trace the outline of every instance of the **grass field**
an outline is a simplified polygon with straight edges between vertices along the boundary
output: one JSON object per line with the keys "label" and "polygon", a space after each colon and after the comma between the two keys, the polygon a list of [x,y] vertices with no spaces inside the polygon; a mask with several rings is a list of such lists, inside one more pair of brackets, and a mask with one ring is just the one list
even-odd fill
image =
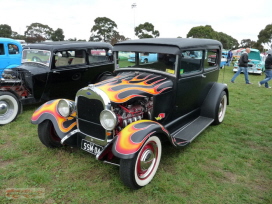
{"label": "grass field", "polygon": [[[272,98],[272,89],[259,88],[257,82],[265,77],[257,75],[248,75],[253,85],[245,85],[243,73],[236,79],[235,84],[229,83],[230,79],[233,75],[231,66],[220,71],[219,82],[228,83],[230,95],[230,104],[227,108],[226,116],[224,122],[218,126],[211,126],[187,147],[182,149],[177,149],[169,145],[163,146],[163,154],[158,171],[151,183],[139,190],[133,191],[124,186],[119,178],[118,167],[101,163],[91,155],[80,150],[67,147],[59,149],[49,149],[42,145],[37,136],[37,126],[30,124],[30,116],[39,105],[25,106],[23,114],[19,116],[17,120],[5,126],[0,126],[0,203],[43,203],[47,204],[56,203],[86,204],[91,203],[125,203],[138,204],[143,203],[156,204],[160,203],[211,204],[265,204],[272,203],[272,114],[271,110]],[[35,199],[16,199],[10,200],[6,198],[6,188],[45,188],[45,198]]]}

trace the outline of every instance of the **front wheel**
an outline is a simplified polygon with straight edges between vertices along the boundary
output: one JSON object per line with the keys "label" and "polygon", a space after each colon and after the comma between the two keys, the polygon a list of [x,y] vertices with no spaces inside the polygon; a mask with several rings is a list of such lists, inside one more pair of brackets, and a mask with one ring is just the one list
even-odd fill
{"label": "front wheel", "polygon": [[4,92],[0,91],[0,125],[4,125],[9,123],[16,119],[17,116],[20,111],[19,101],[17,97],[12,93],[8,92]]}
{"label": "front wheel", "polygon": [[61,142],[61,140],[58,136],[52,123],[50,120],[46,120],[44,121],[38,125],[38,135],[40,140],[46,147],[53,148],[61,147],[63,145],[59,142]]}
{"label": "front wheel", "polygon": [[223,122],[224,119],[227,106],[227,96],[225,91],[222,91],[218,100],[216,108],[216,113],[213,124],[216,125],[217,125]]}
{"label": "front wheel", "polygon": [[121,159],[120,162],[120,169],[119,171],[121,179],[125,185],[131,188],[132,189],[138,189],[148,184],[153,178],[157,171],[160,161],[162,148],[160,139],[156,136],[151,136],[145,143],[137,154],[131,159]]}

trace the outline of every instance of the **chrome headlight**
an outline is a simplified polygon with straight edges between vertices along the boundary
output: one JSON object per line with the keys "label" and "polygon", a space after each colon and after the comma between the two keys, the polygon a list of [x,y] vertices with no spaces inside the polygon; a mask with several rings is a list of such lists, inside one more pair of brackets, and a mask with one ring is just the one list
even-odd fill
{"label": "chrome headlight", "polygon": [[57,107],[57,109],[60,115],[64,117],[68,117],[71,113],[73,113],[75,109],[75,105],[74,102],[63,99],[61,99],[58,104]]}
{"label": "chrome headlight", "polygon": [[109,110],[103,110],[100,114],[100,122],[103,127],[107,130],[113,130],[115,127],[117,123],[117,118],[114,112],[113,112]]}

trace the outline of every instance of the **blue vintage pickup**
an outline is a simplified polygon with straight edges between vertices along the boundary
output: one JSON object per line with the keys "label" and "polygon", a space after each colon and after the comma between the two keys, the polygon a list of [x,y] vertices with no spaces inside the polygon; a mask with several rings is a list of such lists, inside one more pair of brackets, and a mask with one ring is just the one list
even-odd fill
{"label": "blue vintage pickup", "polygon": [[19,66],[21,63],[22,49],[22,45],[17,41],[12,39],[6,38],[0,38],[0,79],[2,74],[2,73],[5,68],[13,68]]}

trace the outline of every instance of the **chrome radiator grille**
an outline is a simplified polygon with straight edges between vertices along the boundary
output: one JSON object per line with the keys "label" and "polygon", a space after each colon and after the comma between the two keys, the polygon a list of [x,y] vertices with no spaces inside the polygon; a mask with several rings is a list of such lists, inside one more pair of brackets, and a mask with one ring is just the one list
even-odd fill
{"label": "chrome radiator grille", "polygon": [[101,112],[104,108],[104,107],[101,101],[96,99],[90,99],[86,97],[82,96],[79,96],[77,102],[77,106],[78,126],[79,130],[83,133],[95,138],[103,140],[105,139],[105,129],[101,126],[99,118]]}

